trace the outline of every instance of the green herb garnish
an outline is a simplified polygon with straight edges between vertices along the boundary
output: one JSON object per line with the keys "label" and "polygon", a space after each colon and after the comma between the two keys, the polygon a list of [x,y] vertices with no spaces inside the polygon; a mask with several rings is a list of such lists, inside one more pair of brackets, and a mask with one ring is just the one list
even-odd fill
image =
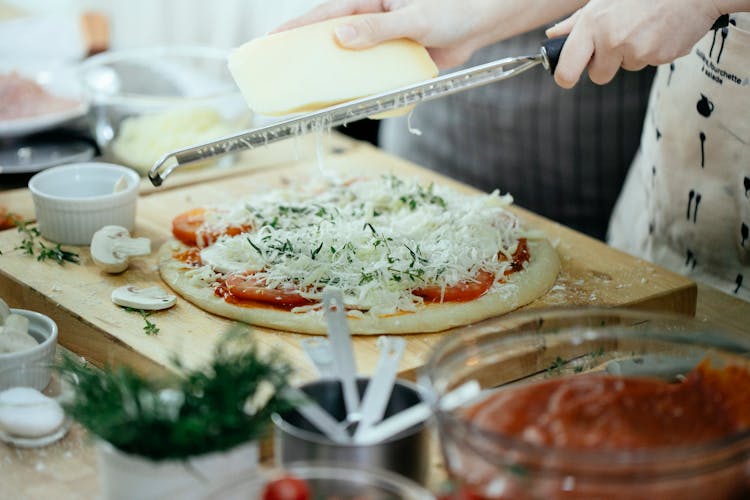
{"label": "green herb garnish", "polygon": [[39,253],[37,256],[37,261],[43,261],[48,259],[53,260],[62,266],[65,261],[79,264],[79,255],[73,252],[64,250],[61,247],[59,243],[53,247],[48,247],[39,241]]}
{"label": "green herb garnish", "polygon": [[246,238],[248,242],[261,256],[262,258],[263,254],[263,253],[261,249],[255,244],[254,245],[253,241],[248,237]]}
{"label": "green herb garnish", "polygon": [[323,246],[323,242],[320,243],[320,244],[315,250],[311,251],[311,259],[314,260],[315,260],[316,257],[321,250]]}
{"label": "green herb garnish", "polygon": [[[15,249],[20,250],[25,254],[31,256],[36,255],[37,261],[52,260],[63,266],[66,261],[71,263],[80,264],[79,257],[77,253],[62,249],[60,243],[52,247],[48,247],[43,243],[36,240],[41,236],[39,230],[31,225],[33,223],[18,220],[14,222],[18,231],[23,237],[21,242]],[[38,247],[38,254],[35,252]]]}
{"label": "green herb garnish", "polygon": [[93,434],[124,452],[156,460],[179,459],[227,450],[246,442],[257,440],[265,435],[272,414],[291,408],[292,402],[282,395],[292,370],[290,366],[279,358],[278,353],[261,356],[247,329],[237,327],[225,334],[216,347],[212,361],[203,369],[187,370],[179,360],[173,360],[177,372],[158,379],[142,377],[127,366],[108,366],[101,370],[82,364],[74,356],[65,355],[59,369],[75,389],[73,397],[64,404],[66,412]]}
{"label": "green herb garnish", "polygon": [[155,323],[151,322],[148,318],[154,311],[148,311],[141,309],[132,308],[123,306],[126,311],[139,313],[145,321],[145,325],[143,328],[144,332],[148,335],[157,335],[160,331],[160,330]]}
{"label": "green herb garnish", "polygon": [[557,356],[550,366],[546,370],[548,375],[560,375],[563,367],[567,362],[559,356]]}

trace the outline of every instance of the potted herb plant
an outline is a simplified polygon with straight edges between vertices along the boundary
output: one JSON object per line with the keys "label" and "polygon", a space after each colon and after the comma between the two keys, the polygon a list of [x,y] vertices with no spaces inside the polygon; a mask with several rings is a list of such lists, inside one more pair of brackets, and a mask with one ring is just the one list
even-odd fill
{"label": "potted herb plant", "polygon": [[158,379],[148,379],[125,367],[99,369],[81,364],[73,358],[65,357],[59,369],[75,388],[73,396],[64,405],[67,413],[95,435],[103,493],[106,498],[201,498],[229,478],[253,473],[258,461],[258,439],[264,435],[272,413],[289,409],[291,403],[281,395],[288,382],[292,368],[275,353],[262,357],[245,330],[233,329],[220,341],[208,366],[199,370],[188,370],[176,359],[174,375]]}

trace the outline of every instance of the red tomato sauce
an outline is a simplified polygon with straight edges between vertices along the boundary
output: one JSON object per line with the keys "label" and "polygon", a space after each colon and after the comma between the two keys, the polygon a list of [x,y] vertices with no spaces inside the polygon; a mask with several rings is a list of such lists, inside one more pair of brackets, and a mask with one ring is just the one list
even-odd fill
{"label": "red tomato sauce", "polygon": [[526,238],[519,238],[516,250],[512,256],[512,260],[509,267],[504,272],[504,276],[507,276],[516,272],[523,270],[524,264],[530,260],[530,255]]}
{"label": "red tomato sauce", "polygon": [[539,383],[500,390],[467,410],[466,415],[477,427],[493,432],[517,437],[534,445],[586,450],[630,450],[691,445],[705,443],[750,429],[750,393],[742,388],[750,388],[750,371],[735,365],[716,370],[703,362],[680,382],[671,383],[662,379],[620,377],[601,374],[592,374],[557,378]]}
{"label": "red tomato sauce", "polygon": [[173,254],[172,253],[172,258],[173,257],[181,262],[183,262],[191,267],[199,267],[203,265],[203,261],[201,258],[201,252],[200,248],[196,247],[191,247],[187,249]]}
{"label": "red tomato sauce", "polygon": [[191,247],[183,251],[173,254],[174,258],[192,267],[198,267],[202,266],[202,260],[200,254],[200,249],[196,247]]}

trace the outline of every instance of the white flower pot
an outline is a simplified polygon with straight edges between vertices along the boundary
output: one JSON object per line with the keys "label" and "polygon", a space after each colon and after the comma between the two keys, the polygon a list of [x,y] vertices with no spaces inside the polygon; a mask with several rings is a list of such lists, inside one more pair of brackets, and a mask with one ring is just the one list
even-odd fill
{"label": "white flower pot", "polygon": [[184,500],[205,498],[222,485],[239,477],[258,474],[259,447],[255,441],[243,444],[225,452],[212,453],[180,460],[155,461],[139,456],[126,454],[106,442],[100,441],[96,444],[100,480],[103,498],[113,500],[137,499],[142,500],[154,499],[177,498]]}

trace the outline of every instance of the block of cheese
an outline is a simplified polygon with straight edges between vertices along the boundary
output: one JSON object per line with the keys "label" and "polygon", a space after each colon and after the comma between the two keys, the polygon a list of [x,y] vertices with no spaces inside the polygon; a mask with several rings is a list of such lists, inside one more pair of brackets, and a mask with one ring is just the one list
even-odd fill
{"label": "block of cheese", "polygon": [[346,22],[352,17],[344,17],[305,26],[255,39],[232,51],[228,60],[229,69],[250,108],[255,112],[266,115],[282,115],[291,113],[312,111],[328,106],[426,80],[437,75],[437,68],[424,47],[409,39],[390,40],[368,49],[356,50],[346,49],[339,45],[334,34],[335,27]]}

